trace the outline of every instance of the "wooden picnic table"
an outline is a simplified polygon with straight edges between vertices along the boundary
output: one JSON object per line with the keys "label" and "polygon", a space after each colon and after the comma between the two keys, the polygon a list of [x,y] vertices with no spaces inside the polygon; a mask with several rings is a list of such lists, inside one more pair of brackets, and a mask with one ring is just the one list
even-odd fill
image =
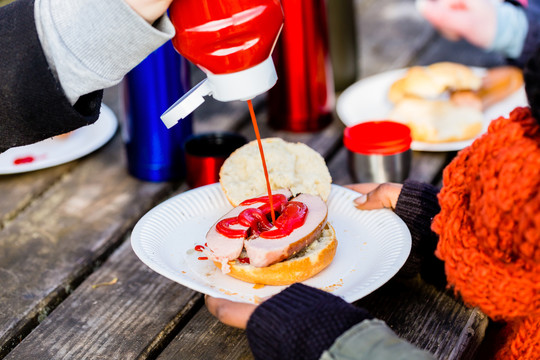
{"label": "wooden picnic table", "polygon": [[[205,308],[203,295],[163,277],[151,270],[136,257],[130,246],[130,234],[137,221],[154,206],[189,189],[183,182],[152,183],[138,180],[127,173],[124,149],[120,130],[108,144],[84,158],[51,168],[21,174],[0,176],[0,355],[2,359],[252,359],[244,331],[221,324]],[[392,280],[356,303],[388,324],[399,335],[442,359],[472,359],[484,336],[489,319],[477,309],[468,308],[448,290],[417,278],[409,281]],[[443,39],[416,13],[413,0],[357,1],[360,77],[417,64],[422,65],[445,60],[486,67],[502,64],[500,57],[485,53],[463,42],[452,43]],[[317,133],[295,133],[275,131],[267,127],[265,102],[262,96],[256,106],[262,137],[278,136],[287,140],[304,142],[322,154],[327,162],[335,184],[342,185],[350,182],[342,140],[343,124],[336,118],[330,126]],[[225,103],[209,100],[194,115],[194,132],[229,130],[254,138],[246,104],[241,102]],[[442,168],[455,156],[455,152],[414,152],[410,178],[440,185]],[[122,113],[118,96],[120,87],[105,90],[105,103],[121,118]],[[114,279],[118,279],[114,284],[95,287]]]}

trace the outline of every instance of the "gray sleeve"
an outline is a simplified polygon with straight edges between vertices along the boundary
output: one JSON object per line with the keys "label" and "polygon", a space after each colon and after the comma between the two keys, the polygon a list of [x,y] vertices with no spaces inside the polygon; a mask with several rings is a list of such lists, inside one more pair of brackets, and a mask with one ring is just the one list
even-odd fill
{"label": "gray sleeve", "polygon": [[529,25],[525,10],[521,7],[515,6],[510,3],[505,2],[496,7],[497,27],[495,36],[493,42],[487,49],[489,51],[494,51],[502,53],[506,58],[518,58],[522,52],[525,40],[528,32]]}
{"label": "gray sleeve", "polygon": [[139,16],[131,7],[122,0],[36,0],[34,10],[38,35],[51,70],[59,80],[66,95],[73,105],[80,96],[118,84],[125,75],[148,55],[174,36],[174,28],[166,14],[152,25]]}
{"label": "gray sleeve", "polygon": [[540,0],[529,0],[527,9],[526,10],[528,21],[528,31],[523,48],[522,53],[517,60],[518,65],[524,66],[528,60],[532,58],[540,44]]}
{"label": "gray sleeve", "polygon": [[382,321],[375,319],[371,320],[365,320],[351,328],[340,336],[329,349],[324,352],[319,360],[384,360],[388,359],[399,360],[432,360],[436,358],[428,352],[418,349],[406,341],[400,338]]}

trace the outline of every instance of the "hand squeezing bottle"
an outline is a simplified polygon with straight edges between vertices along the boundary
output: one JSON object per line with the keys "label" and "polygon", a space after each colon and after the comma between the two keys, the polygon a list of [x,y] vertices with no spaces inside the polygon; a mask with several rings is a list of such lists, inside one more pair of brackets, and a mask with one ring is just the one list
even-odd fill
{"label": "hand squeezing bottle", "polygon": [[161,117],[168,129],[188,115],[204,102],[204,96],[212,95],[218,101],[249,100],[269,90],[277,82],[277,75],[271,55],[284,22],[283,11],[279,0],[174,0],[169,10],[171,20],[176,30],[176,34],[172,41],[175,48],[179,53],[201,69],[208,76],[193,88],[169,108]]}

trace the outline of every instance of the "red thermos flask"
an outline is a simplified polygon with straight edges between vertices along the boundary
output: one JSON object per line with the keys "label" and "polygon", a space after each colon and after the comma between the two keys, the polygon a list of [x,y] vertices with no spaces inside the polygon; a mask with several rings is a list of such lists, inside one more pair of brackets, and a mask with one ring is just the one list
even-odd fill
{"label": "red thermos flask", "polygon": [[331,122],[335,99],[333,77],[329,51],[327,16],[325,0],[281,0],[282,7],[285,17],[283,29],[274,50],[273,57],[279,79],[274,87],[268,92],[269,112],[269,124],[272,128],[297,132],[311,132],[321,130]]}

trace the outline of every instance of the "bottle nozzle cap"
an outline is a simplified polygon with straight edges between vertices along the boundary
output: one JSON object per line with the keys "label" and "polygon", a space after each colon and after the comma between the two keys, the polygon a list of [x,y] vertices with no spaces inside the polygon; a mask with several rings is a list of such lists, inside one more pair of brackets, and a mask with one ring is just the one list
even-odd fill
{"label": "bottle nozzle cap", "polygon": [[271,56],[266,59],[266,60],[250,68],[233,73],[223,74],[207,74],[213,98],[222,102],[240,100],[245,101],[253,98],[267,91],[274,86],[277,80],[277,73]]}
{"label": "bottle nozzle cap", "polygon": [[179,119],[186,117],[204,102],[204,96],[212,95],[215,99],[223,102],[227,101],[248,100],[253,98],[269,90],[277,82],[277,75],[272,58],[270,57],[261,63],[250,68],[238,72],[226,74],[207,74],[208,78],[203,80],[178,100],[166,111],[160,117],[168,129],[178,123]]}
{"label": "bottle nozzle cap", "polygon": [[204,79],[179,99],[161,115],[161,119],[167,128],[170,128],[178,123],[179,120],[188,116],[205,101],[204,96],[210,95],[210,90],[206,83],[208,79]]}

